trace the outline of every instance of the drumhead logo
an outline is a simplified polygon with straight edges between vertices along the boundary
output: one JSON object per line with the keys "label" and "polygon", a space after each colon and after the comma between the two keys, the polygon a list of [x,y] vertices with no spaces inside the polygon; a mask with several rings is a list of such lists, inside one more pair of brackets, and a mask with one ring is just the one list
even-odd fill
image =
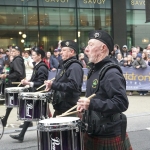
{"label": "drumhead logo", "polygon": [[31,104],[27,104],[26,107],[26,116],[31,117],[30,112],[30,108],[32,111],[33,107],[33,104],[29,103]]}
{"label": "drumhead logo", "polygon": [[51,138],[51,150],[56,150],[56,146],[60,145],[60,140],[57,136],[55,139]]}
{"label": "drumhead logo", "polygon": [[92,88],[96,88],[98,83],[98,80],[97,79],[93,80],[92,87]]}
{"label": "drumhead logo", "polygon": [[14,97],[12,96],[10,96],[9,102],[10,100],[10,105],[14,105]]}

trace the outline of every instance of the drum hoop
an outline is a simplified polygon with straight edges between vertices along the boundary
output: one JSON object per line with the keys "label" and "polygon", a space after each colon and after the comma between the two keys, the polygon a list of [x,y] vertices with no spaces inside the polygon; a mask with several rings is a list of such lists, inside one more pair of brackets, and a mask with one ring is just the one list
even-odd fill
{"label": "drum hoop", "polygon": [[63,131],[61,130],[76,129],[77,127],[77,125],[80,121],[80,119],[75,119],[77,120],[72,120],[68,122],[66,121],[65,123],[65,121],[61,123],[41,123],[39,122],[37,126],[37,129],[40,131],[47,131],[45,132],[50,131],[56,131],[60,130]]}
{"label": "drum hoop", "polygon": [[19,88],[15,89],[17,87],[12,88],[14,87],[9,87],[11,88],[5,88],[5,92],[8,93],[17,93],[21,92],[26,89],[28,88],[25,87],[20,87],[20,90]]}
{"label": "drum hoop", "polygon": [[35,93],[31,92],[33,93],[27,92],[21,92],[19,95],[20,99],[24,100],[28,99],[29,100],[38,100],[36,99],[44,100],[48,94],[49,93]]}
{"label": "drum hoop", "polygon": [[77,128],[77,124],[79,123],[75,122],[77,123],[71,123],[67,125],[66,124],[62,124],[56,125],[57,124],[53,125],[45,126],[42,124],[43,125],[38,124],[37,129],[37,130],[42,131],[46,131],[44,132],[50,131],[54,132],[55,131],[62,131],[76,129]]}

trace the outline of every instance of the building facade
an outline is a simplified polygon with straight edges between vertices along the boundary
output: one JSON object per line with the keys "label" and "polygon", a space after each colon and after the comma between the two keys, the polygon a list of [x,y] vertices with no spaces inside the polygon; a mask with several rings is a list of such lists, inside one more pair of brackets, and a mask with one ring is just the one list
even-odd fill
{"label": "building facade", "polygon": [[137,46],[146,47],[149,42],[150,36],[150,23],[145,23],[146,19],[145,10],[145,0],[83,0],[10,0],[4,0],[0,2],[0,47],[6,48],[9,45],[18,45],[22,47],[30,47],[36,45],[43,46],[46,51],[56,49],[60,40],[65,40],[70,39],[78,42],[80,48],[85,47],[87,44],[89,31],[96,29],[101,29],[105,30],[113,36],[115,42],[121,46],[126,44],[129,47],[133,46]]}

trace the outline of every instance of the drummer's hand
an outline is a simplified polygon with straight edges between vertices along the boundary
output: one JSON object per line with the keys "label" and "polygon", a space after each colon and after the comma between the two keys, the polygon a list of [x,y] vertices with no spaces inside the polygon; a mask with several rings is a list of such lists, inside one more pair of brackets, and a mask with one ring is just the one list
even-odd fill
{"label": "drummer's hand", "polygon": [[53,81],[48,80],[43,83],[46,85],[45,91],[49,91],[51,88]]}
{"label": "drummer's hand", "polygon": [[0,77],[0,78],[5,79],[7,76],[7,74],[2,74]]}
{"label": "drummer's hand", "polygon": [[77,111],[82,112],[84,110],[88,110],[90,102],[91,101],[87,98],[82,98],[78,100],[77,105]]}
{"label": "drummer's hand", "polygon": [[27,80],[23,79],[22,81],[21,79],[21,84],[24,85],[30,85],[30,82]]}

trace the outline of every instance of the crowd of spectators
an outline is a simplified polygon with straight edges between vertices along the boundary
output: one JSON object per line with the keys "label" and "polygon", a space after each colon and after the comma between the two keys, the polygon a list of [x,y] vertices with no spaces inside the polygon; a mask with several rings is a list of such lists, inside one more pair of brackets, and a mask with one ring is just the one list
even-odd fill
{"label": "crowd of spectators", "polygon": [[[122,48],[117,44],[114,45],[114,50],[111,54],[111,56],[115,61],[117,64],[123,67],[132,67],[137,69],[141,68],[145,68],[148,66],[150,66],[150,44],[144,49],[138,46],[136,47],[134,46],[130,49],[128,49],[127,45],[123,45]],[[61,68],[62,66],[62,61],[60,53],[61,51],[60,47],[58,45],[58,48],[54,49],[53,54],[49,51],[46,52],[46,56],[43,60],[46,64],[48,67],[50,71],[56,71],[56,70]],[[12,47],[11,45],[6,49],[0,48],[0,74],[3,73],[8,73],[9,71],[9,66],[13,58],[12,59],[11,52]],[[31,77],[34,66],[34,64],[31,55],[31,51],[29,50],[26,50],[22,51],[22,56],[24,59],[25,66],[26,72],[26,78],[29,79]],[[83,67],[84,68],[88,68],[88,64],[89,64],[88,58],[84,52],[85,48],[83,48],[81,49],[82,53],[77,54],[78,59],[81,63]],[[139,94],[142,95],[146,95],[147,91],[139,91]],[[129,95],[132,95],[133,91],[129,91]]]}
{"label": "crowd of spectators", "polygon": [[[117,61],[120,66],[125,67],[132,67],[136,69],[142,68],[146,68],[146,67],[150,66],[150,44],[148,44],[148,46],[144,49],[138,46],[136,47],[134,46],[130,49],[128,49],[127,45],[122,46],[122,49],[120,49],[120,47],[116,44],[114,47],[113,56]],[[138,91],[140,95],[146,95],[148,91]],[[130,90],[129,95],[132,95],[133,93],[133,91],[131,91]]]}

